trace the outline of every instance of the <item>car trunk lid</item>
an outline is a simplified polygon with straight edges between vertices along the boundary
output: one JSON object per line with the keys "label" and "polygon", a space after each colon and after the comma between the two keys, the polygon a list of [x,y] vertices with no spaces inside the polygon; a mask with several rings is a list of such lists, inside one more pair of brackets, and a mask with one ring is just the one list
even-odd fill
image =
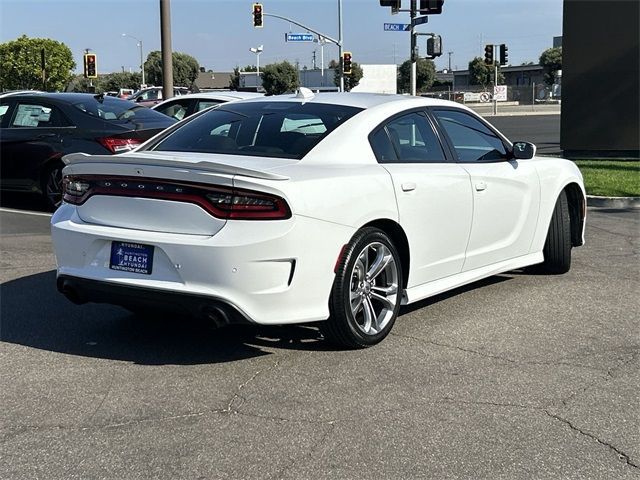
{"label": "car trunk lid", "polygon": [[[266,168],[262,169],[257,168],[258,162],[255,158],[240,159],[223,155],[179,154],[144,152],[133,152],[120,155],[97,155],[75,154],[65,156],[63,160],[67,166],[63,173],[69,182],[76,182],[69,191],[76,187],[87,190],[86,198],[65,198],[68,202],[78,204],[78,216],[85,222],[98,225],[159,232],[204,235],[215,235],[232,215],[225,210],[226,202],[238,202],[238,194],[234,187],[233,179],[235,175],[280,181],[287,181],[288,177],[266,171],[284,164],[276,159],[260,159]],[[256,215],[270,215],[271,197],[262,197],[260,192],[253,192],[250,199],[254,208],[264,208]],[[247,194],[241,192],[241,198],[246,198]],[[280,203],[277,208],[285,208]]]}

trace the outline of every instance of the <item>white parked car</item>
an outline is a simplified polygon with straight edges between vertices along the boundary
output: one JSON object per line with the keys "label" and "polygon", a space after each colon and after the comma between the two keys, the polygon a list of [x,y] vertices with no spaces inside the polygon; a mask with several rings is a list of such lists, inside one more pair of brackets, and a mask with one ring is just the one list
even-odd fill
{"label": "white parked car", "polygon": [[181,95],[164,101],[152,107],[152,109],[164,114],[177,120],[181,120],[193,114],[216,105],[223,103],[260,97],[264,96],[264,94],[252,92],[222,91],[204,92],[192,94]]}
{"label": "white parked car", "polygon": [[365,347],[381,341],[391,330],[401,306],[492,275],[536,264],[549,274],[569,271],[572,247],[582,245],[586,212],[583,180],[575,164],[565,159],[535,157],[535,146],[521,141],[513,144],[480,117],[460,104],[423,98],[369,94],[317,94],[304,90],[296,95],[263,97],[205,110],[159,134],[133,152],[112,156],[76,154],[66,156],[64,202],[52,217],[52,233],[58,267],[57,288],[75,303],[102,302],[120,305],[136,311],[152,308],[205,317],[223,323],[242,321],[263,324],[286,324],[317,321],[328,339],[348,347]]}

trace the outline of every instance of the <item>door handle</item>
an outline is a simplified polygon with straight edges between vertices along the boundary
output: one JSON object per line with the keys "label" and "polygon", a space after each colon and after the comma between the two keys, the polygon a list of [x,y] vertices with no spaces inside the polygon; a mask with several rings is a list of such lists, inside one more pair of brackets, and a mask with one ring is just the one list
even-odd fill
{"label": "door handle", "polygon": [[487,185],[484,181],[480,181],[475,184],[475,187],[476,191],[482,191],[486,190],[487,186]]}
{"label": "door handle", "polygon": [[36,139],[51,138],[56,137],[56,134],[54,133],[44,133],[36,136]]}
{"label": "door handle", "polygon": [[416,189],[416,184],[412,182],[407,182],[401,184],[402,191],[407,192],[412,191]]}

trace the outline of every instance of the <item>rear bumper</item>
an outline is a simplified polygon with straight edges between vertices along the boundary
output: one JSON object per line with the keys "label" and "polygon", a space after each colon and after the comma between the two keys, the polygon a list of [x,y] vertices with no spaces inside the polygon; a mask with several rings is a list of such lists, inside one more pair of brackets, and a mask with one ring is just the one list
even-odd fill
{"label": "rear bumper", "polygon": [[[77,288],[78,301],[101,302],[133,307],[149,305],[158,308],[186,309],[196,316],[201,316],[203,307],[222,305],[222,311],[235,321],[237,314],[227,312],[229,306],[241,313],[241,317],[260,324],[279,324],[302,323],[323,320],[328,317],[328,300],[335,276],[333,269],[342,247],[353,234],[353,229],[304,217],[294,217],[284,221],[264,222],[229,222],[213,236],[155,232],[90,224],[79,218],[74,206],[63,204],[52,217],[52,237],[61,287]],[[145,275],[110,269],[110,254],[112,241],[134,242],[154,247],[153,274]]]}
{"label": "rear bumper", "polygon": [[213,321],[218,326],[233,324],[247,324],[252,323],[245,314],[236,307],[223,300],[201,295],[197,295],[124,285],[63,275],[59,275],[57,279],[57,289],[75,304],[94,303],[105,303],[117,305],[133,310],[140,309],[159,310]]}

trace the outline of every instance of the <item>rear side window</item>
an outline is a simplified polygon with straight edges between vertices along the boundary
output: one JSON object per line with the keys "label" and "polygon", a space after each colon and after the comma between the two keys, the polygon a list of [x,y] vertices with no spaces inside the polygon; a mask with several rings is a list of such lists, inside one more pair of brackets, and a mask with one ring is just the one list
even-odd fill
{"label": "rear side window", "polygon": [[379,163],[398,163],[398,158],[396,152],[387,132],[386,128],[381,128],[376,133],[371,136],[370,141],[373,150]]}
{"label": "rear side window", "polygon": [[107,96],[95,95],[97,96],[88,96],[85,100],[75,103],[74,107],[88,115],[115,123],[131,123],[138,120],[155,120],[165,118],[162,114],[143,106],[137,105],[130,101],[115,98]]}
{"label": "rear side window", "polygon": [[200,111],[208,108],[212,106],[217,105],[224,102],[218,100],[199,100],[196,109],[196,111]]}
{"label": "rear side window", "polygon": [[18,103],[16,112],[11,123],[11,127],[44,128],[59,127],[66,126],[66,122],[59,111],[55,107],[51,106],[32,103]]}
{"label": "rear side window", "polygon": [[389,137],[398,157],[397,163],[438,163],[446,161],[444,152],[427,117],[423,113],[414,112],[391,120],[385,127]]}
{"label": "rear side window", "polygon": [[3,125],[4,123],[4,118],[7,112],[8,112],[9,106],[8,104],[2,104],[4,105],[0,105],[0,125]]}
{"label": "rear side window", "polygon": [[217,153],[241,155],[290,158],[300,159],[310,151],[320,140],[345,121],[363,109],[354,107],[316,103],[280,102],[261,102],[229,103],[203,113],[176,130],[150,149],[160,151],[175,151]]}
{"label": "rear side window", "polygon": [[188,100],[177,100],[168,103],[159,107],[154,109],[156,111],[173,118],[177,120],[181,120],[186,117],[191,102]]}
{"label": "rear side window", "polygon": [[450,139],[460,162],[477,162],[503,160],[506,156],[506,149],[501,139],[482,122],[466,112],[450,110],[434,110],[434,114],[446,132]]}

